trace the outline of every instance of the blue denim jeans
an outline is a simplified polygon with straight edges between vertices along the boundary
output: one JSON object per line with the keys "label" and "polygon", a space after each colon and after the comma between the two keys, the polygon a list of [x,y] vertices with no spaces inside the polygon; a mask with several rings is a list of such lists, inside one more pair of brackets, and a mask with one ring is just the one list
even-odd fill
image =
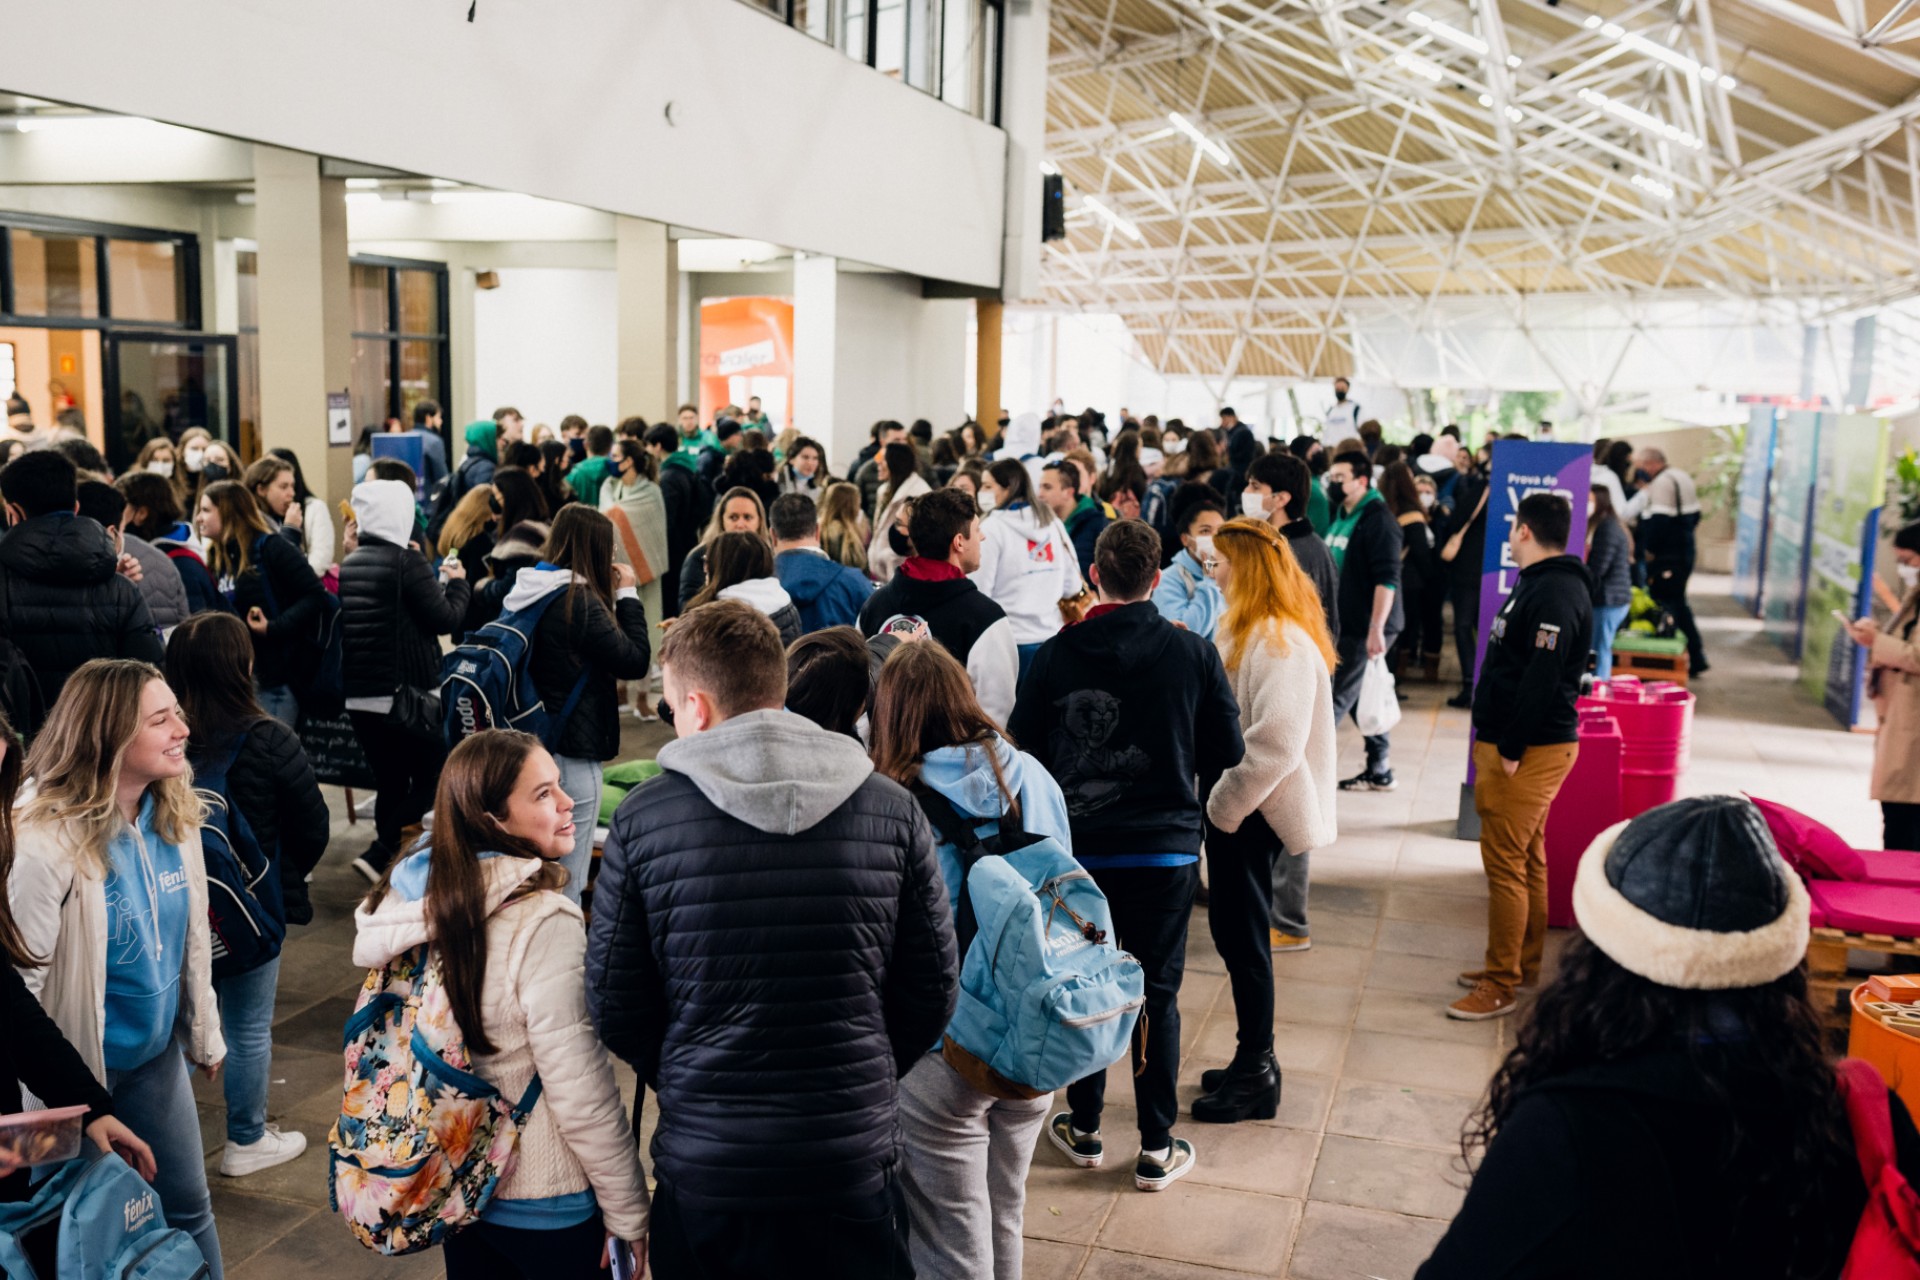
{"label": "blue denim jeans", "polygon": [[1593,607],[1593,638],[1592,647],[1596,658],[1595,679],[1610,679],[1612,663],[1612,648],[1614,637],[1625,622],[1631,607],[1629,603],[1615,606],[1597,605]]}
{"label": "blue denim jeans", "polygon": [[591,869],[593,838],[597,823],[603,785],[603,767],[600,761],[556,755],[561,788],[574,802],[575,833],[573,850],[562,861],[568,873],[568,881],[563,891],[576,904],[580,903]]}
{"label": "blue denim jeans", "polygon": [[222,1071],[227,1109],[226,1134],[228,1143],[244,1146],[261,1140],[266,1123],[272,1044],[272,1031],[280,956],[246,973],[216,980],[215,988],[228,1053]]}
{"label": "blue denim jeans", "polygon": [[116,1116],[151,1146],[158,1167],[154,1182],[168,1225],[192,1235],[210,1269],[210,1280],[223,1280],[223,1265],[206,1176],[203,1147],[197,1111],[183,1051],[176,1043],[143,1065],[124,1071],[108,1070],[105,1083],[113,1099]]}
{"label": "blue denim jeans", "polygon": [[261,707],[267,714],[291,727],[297,727],[299,707],[296,697],[288,686],[281,685],[270,688],[261,687],[256,689],[256,695]]}

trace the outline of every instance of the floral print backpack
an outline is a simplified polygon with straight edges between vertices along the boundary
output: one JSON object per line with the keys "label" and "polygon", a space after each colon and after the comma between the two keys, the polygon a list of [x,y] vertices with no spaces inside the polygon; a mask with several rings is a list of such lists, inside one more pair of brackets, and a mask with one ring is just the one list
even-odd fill
{"label": "floral print backpack", "polygon": [[424,944],[395,957],[386,967],[370,970],[344,1033],[344,1095],[339,1119],[329,1134],[329,1202],[361,1244],[381,1254],[402,1255],[430,1248],[478,1219],[513,1162],[519,1132],[543,1089],[537,1074],[517,1103],[511,1104],[474,1073],[461,1031],[454,1022],[439,963]]}

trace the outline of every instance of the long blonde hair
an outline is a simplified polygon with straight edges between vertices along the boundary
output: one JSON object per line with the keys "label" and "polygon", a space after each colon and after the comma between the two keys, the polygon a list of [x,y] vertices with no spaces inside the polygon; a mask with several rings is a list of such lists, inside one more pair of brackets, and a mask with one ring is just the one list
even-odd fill
{"label": "long blonde hair", "polygon": [[[108,844],[125,824],[117,799],[120,770],[126,749],[141,729],[140,700],[147,684],[165,679],[157,666],[131,659],[94,659],[82,665],[68,679],[45,724],[28,751],[25,768],[35,790],[18,815],[20,827],[46,826],[58,833],[86,864],[103,877],[108,868]],[[190,772],[149,784],[148,793],[154,800],[153,829],[168,844],[183,844],[201,825],[206,808],[193,790]]]}
{"label": "long blonde hair", "polygon": [[440,555],[450,554],[480,534],[494,518],[492,504],[495,492],[492,484],[482,484],[474,487],[461,497],[445,521],[438,544]]}
{"label": "long blonde hair", "polygon": [[1229,670],[1236,669],[1250,644],[1269,638],[1282,653],[1286,652],[1285,623],[1296,624],[1319,650],[1330,673],[1337,662],[1318,590],[1295,558],[1285,538],[1264,521],[1241,516],[1222,525],[1214,535],[1215,552],[1228,558],[1233,566],[1224,589],[1225,609],[1219,627],[1224,660]]}

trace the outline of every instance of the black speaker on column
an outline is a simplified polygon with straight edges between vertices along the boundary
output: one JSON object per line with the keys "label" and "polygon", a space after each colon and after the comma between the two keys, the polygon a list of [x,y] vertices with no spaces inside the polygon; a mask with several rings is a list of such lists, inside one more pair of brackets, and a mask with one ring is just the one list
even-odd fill
{"label": "black speaker on column", "polygon": [[1064,187],[1062,175],[1057,174],[1043,174],[1042,242],[1066,239],[1067,233],[1064,200]]}

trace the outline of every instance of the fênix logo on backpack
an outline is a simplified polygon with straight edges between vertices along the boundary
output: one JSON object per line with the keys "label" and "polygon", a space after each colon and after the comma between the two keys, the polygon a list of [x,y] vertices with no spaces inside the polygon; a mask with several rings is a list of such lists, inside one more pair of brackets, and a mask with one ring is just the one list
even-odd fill
{"label": "f\u00eanix logo on backpack", "polygon": [[155,1217],[155,1205],[153,1192],[147,1191],[127,1200],[123,1206],[124,1229],[130,1233],[141,1228]]}

